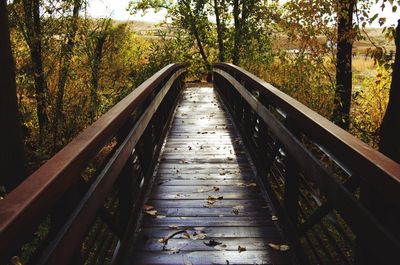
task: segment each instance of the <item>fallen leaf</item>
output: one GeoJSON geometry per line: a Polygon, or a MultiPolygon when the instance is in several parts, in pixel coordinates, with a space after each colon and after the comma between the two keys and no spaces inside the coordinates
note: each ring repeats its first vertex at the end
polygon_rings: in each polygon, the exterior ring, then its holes
{"type": "Polygon", "coordinates": [[[10,261],[11,261],[11,264],[14,265],[22,265],[22,264],[19,257],[17,256],[13,256],[10,261]]]}
{"type": "Polygon", "coordinates": [[[178,225],[169,225],[168,227],[171,229],[178,229],[178,225]]]}
{"type": "Polygon", "coordinates": [[[203,239],[207,238],[207,234],[202,231],[198,231],[200,232],[194,232],[191,238],[194,240],[203,239]]]}
{"type": "Polygon", "coordinates": [[[273,221],[278,221],[278,217],[274,215],[273,214],[271,218],[272,220],[273,221]]]}
{"type": "Polygon", "coordinates": [[[167,217],[164,215],[157,215],[156,218],[158,219],[162,219],[167,217]]]}
{"type": "Polygon", "coordinates": [[[220,190],[220,188],[219,187],[215,187],[214,185],[213,189],[215,193],[216,192],[220,190]]]}
{"type": "Polygon", "coordinates": [[[223,196],[217,196],[209,195],[207,200],[210,201],[222,200],[223,198],[223,196]]]}
{"type": "Polygon", "coordinates": [[[246,251],[246,247],[240,246],[239,244],[238,248],[238,252],[240,253],[244,251],[246,251]]]}
{"type": "Polygon", "coordinates": [[[238,206],[234,206],[232,212],[233,213],[236,215],[238,215],[240,212],[240,210],[244,209],[243,205],[236,205],[238,206]]]}
{"type": "Polygon", "coordinates": [[[174,247],[170,248],[163,248],[163,251],[168,251],[170,255],[171,254],[175,254],[179,253],[181,249],[174,247]]]}
{"type": "Polygon", "coordinates": [[[190,235],[186,232],[187,233],[183,233],[181,236],[181,238],[186,239],[190,239],[190,235]]]}
{"type": "Polygon", "coordinates": [[[248,183],[244,183],[241,182],[236,184],[237,186],[248,187],[256,187],[257,185],[256,183],[252,182],[248,183]]]}
{"type": "Polygon", "coordinates": [[[287,245],[285,244],[279,245],[281,244],[276,244],[270,243],[268,244],[272,249],[280,251],[287,251],[291,248],[287,245]]]}
{"type": "Polygon", "coordinates": [[[218,246],[216,245],[221,245],[222,243],[223,242],[219,242],[213,239],[211,240],[207,241],[209,242],[204,242],[205,245],[211,247],[218,246]]]}
{"type": "Polygon", "coordinates": [[[157,210],[147,210],[149,211],[144,211],[149,215],[155,217],[157,216],[157,210]]]}

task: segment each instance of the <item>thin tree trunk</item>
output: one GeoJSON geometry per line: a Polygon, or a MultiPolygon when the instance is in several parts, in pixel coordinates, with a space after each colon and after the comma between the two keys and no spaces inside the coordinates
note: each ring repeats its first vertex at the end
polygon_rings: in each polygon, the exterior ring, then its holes
{"type": "Polygon", "coordinates": [[[40,136],[41,140],[44,135],[44,131],[48,123],[47,106],[46,102],[47,84],[46,84],[43,66],[41,33],[40,10],[39,0],[24,0],[23,3],[24,8],[25,22],[27,42],[29,47],[32,64],[35,87],[35,91],[37,104],[37,114],[39,126],[40,136]]]}
{"type": "Polygon", "coordinates": [[[336,86],[334,104],[333,117],[332,115],[333,120],[336,124],[344,129],[348,129],[350,122],[350,111],[352,87],[352,64],[353,22],[353,13],[355,4],[355,0],[347,0],[345,1],[338,1],[338,21],[337,44],[336,78],[336,86]]]}
{"type": "Polygon", "coordinates": [[[390,93],[388,105],[382,123],[380,127],[380,139],[379,148],[380,152],[381,152],[400,164],[400,143],[399,139],[400,135],[400,19],[396,29],[395,43],[396,47],[395,60],[392,66],[393,71],[392,74],[392,80],[390,89],[390,93]]]}
{"type": "Polygon", "coordinates": [[[225,55],[223,39],[223,32],[219,9],[218,0],[214,0],[214,11],[216,19],[217,33],[218,44],[219,50],[219,60],[220,62],[224,62],[225,60],[225,55]]]}
{"type": "Polygon", "coordinates": [[[92,86],[91,93],[91,107],[89,115],[91,120],[94,121],[96,117],[98,109],[99,102],[98,101],[98,97],[99,77],[99,73],[102,57],[103,51],[103,47],[106,39],[106,35],[102,34],[97,38],[96,43],[93,60],[92,63],[92,74],[91,82],[92,86]]]}
{"type": "Polygon", "coordinates": [[[12,55],[10,40],[10,36],[6,0],[0,0],[0,113],[1,135],[0,162],[0,184],[5,186],[7,193],[14,188],[23,180],[25,176],[23,143],[22,140],[21,129],[18,112],[16,91],[15,72],[15,67],[12,55]]]}
{"type": "Polygon", "coordinates": [[[185,1],[182,3],[184,3],[189,13],[191,30],[196,40],[196,43],[199,49],[200,54],[206,66],[208,72],[207,77],[207,81],[211,81],[211,65],[205,52],[204,48],[198,29],[196,24],[195,17],[193,14],[189,4],[185,1]]]}
{"type": "Polygon", "coordinates": [[[55,105],[53,124],[53,150],[55,151],[57,148],[58,135],[59,125],[60,120],[62,117],[63,106],[64,92],[69,70],[70,63],[75,42],[75,36],[78,29],[79,12],[81,5],[81,0],[74,0],[73,11],[71,21],[71,27],[67,34],[67,39],[66,44],[62,46],[61,50],[60,59],[60,65],[59,78],[57,86],[56,104],[55,105]]]}
{"type": "Polygon", "coordinates": [[[241,45],[240,46],[241,40],[241,30],[240,11],[239,0],[234,0],[233,3],[233,7],[234,27],[234,31],[235,29],[234,36],[234,42],[232,54],[232,63],[236,65],[240,64],[239,63],[239,57],[241,45]]]}

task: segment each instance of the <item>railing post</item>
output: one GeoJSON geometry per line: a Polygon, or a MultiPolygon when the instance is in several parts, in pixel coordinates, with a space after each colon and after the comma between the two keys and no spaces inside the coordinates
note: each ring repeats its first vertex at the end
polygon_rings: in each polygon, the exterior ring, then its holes
{"type": "MultiPolygon", "coordinates": [[[[291,156],[287,154],[287,173],[285,177],[285,186],[284,203],[289,217],[293,223],[294,227],[297,227],[299,221],[298,217],[299,209],[300,184],[299,179],[300,179],[299,172],[299,168],[295,159],[291,156]]],[[[288,115],[285,120],[285,125],[293,135],[297,138],[299,138],[299,132],[295,125],[288,115]]]]}
{"type": "MultiPolygon", "coordinates": [[[[395,205],[388,202],[365,181],[361,181],[360,186],[360,200],[365,207],[383,224],[388,231],[398,239],[400,239],[400,230],[399,226],[400,214],[395,205]]],[[[371,265],[378,264],[381,262],[377,258],[372,255],[370,250],[364,247],[364,242],[357,238],[356,260],[355,261],[356,265],[371,265]]]]}

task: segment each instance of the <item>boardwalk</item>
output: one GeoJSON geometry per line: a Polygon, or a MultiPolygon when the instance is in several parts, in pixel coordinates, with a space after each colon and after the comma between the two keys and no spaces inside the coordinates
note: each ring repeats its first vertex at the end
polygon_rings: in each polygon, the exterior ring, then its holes
{"type": "Polygon", "coordinates": [[[270,244],[286,244],[275,225],[276,219],[271,214],[267,200],[263,197],[255,178],[251,164],[247,157],[244,146],[231,121],[227,116],[213,89],[209,87],[192,87],[185,90],[175,114],[174,120],[161,155],[154,186],[144,210],[146,212],[138,242],[133,255],[128,261],[132,264],[290,264],[289,251],[274,250],[270,244]]]}

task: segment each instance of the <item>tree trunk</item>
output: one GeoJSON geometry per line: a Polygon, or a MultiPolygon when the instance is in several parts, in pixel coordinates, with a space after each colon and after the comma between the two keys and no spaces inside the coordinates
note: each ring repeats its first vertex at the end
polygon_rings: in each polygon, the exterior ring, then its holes
{"type": "Polygon", "coordinates": [[[190,5],[186,1],[182,2],[184,3],[186,7],[188,12],[191,30],[196,40],[197,45],[199,49],[200,54],[206,66],[208,72],[207,77],[207,81],[211,81],[212,77],[211,70],[211,65],[205,52],[203,44],[196,23],[195,17],[192,12],[190,5]]]}
{"type": "Polygon", "coordinates": [[[59,123],[62,116],[63,106],[64,92],[69,70],[70,63],[75,42],[75,36],[78,29],[79,12],[81,5],[81,0],[74,0],[73,12],[72,15],[70,29],[67,33],[67,39],[66,43],[62,46],[61,50],[60,59],[60,68],[57,87],[56,103],[55,106],[53,122],[53,151],[56,151],[58,138],[59,123]]]}
{"type": "Polygon", "coordinates": [[[0,150],[0,184],[5,186],[7,193],[14,188],[23,180],[25,176],[23,143],[21,133],[21,129],[18,112],[16,91],[15,72],[15,68],[11,50],[10,37],[6,0],[0,0],[0,87],[0,112],[1,136],[2,142],[0,150]]]}
{"type": "Polygon", "coordinates": [[[103,48],[106,38],[106,34],[102,34],[97,38],[95,46],[94,55],[92,59],[91,76],[92,74],[91,81],[92,85],[91,94],[91,107],[89,115],[92,122],[93,121],[94,121],[96,117],[99,103],[98,100],[98,95],[99,77],[99,73],[102,57],[103,52],[103,48]]]}
{"type": "Polygon", "coordinates": [[[355,0],[348,0],[344,1],[338,1],[338,20],[337,43],[336,80],[336,87],[335,94],[333,115],[332,117],[334,122],[339,126],[346,130],[349,128],[350,120],[349,118],[351,102],[352,84],[352,54],[353,32],[353,13],[355,4],[355,0]]]}
{"type": "Polygon", "coordinates": [[[232,63],[238,66],[239,62],[240,46],[241,38],[240,11],[239,0],[234,0],[233,3],[233,7],[234,27],[234,31],[235,29],[234,36],[234,42],[232,54],[232,63]]]}
{"type": "Polygon", "coordinates": [[[392,66],[393,71],[388,105],[380,129],[380,136],[379,151],[392,159],[400,164],[400,143],[399,139],[400,135],[400,19],[396,28],[395,43],[396,47],[395,60],[392,66]]]}
{"type": "Polygon", "coordinates": [[[223,39],[223,31],[222,26],[219,9],[218,0],[214,0],[214,11],[216,19],[217,33],[218,44],[219,52],[219,60],[220,62],[224,62],[225,60],[225,55],[223,39]]]}
{"type": "Polygon", "coordinates": [[[37,105],[37,114],[39,126],[40,136],[41,140],[45,129],[48,123],[47,106],[46,102],[47,84],[46,84],[43,66],[41,33],[40,10],[39,0],[23,0],[24,11],[25,19],[26,35],[27,41],[29,47],[32,64],[35,88],[36,97],[37,105]]]}

